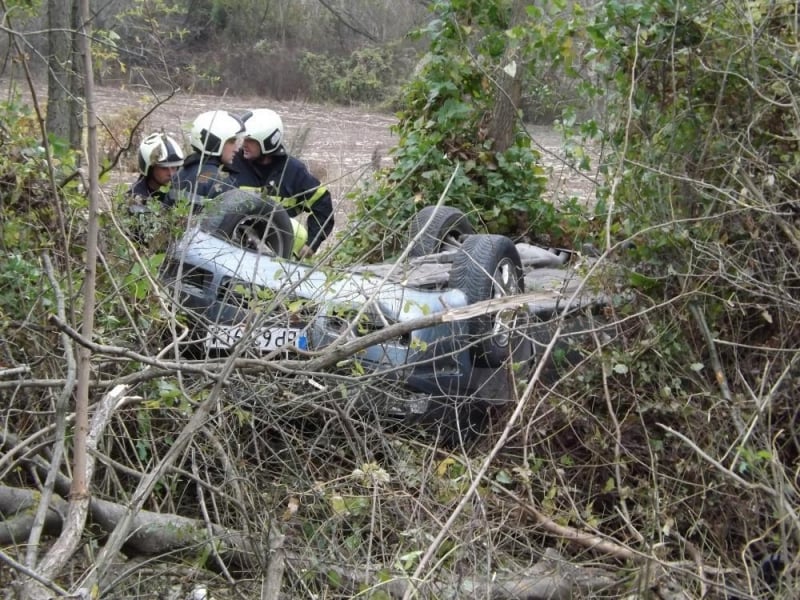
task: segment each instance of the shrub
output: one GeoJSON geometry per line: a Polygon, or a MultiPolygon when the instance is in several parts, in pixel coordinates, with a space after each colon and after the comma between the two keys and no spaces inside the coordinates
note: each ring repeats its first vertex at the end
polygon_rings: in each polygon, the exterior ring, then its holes
{"type": "MultiPolygon", "coordinates": [[[[498,150],[486,133],[498,93],[492,82],[507,45],[520,36],[525,39],[525,28],[509,29],[509,13],[498,3],[438,3],[434,6],[437,18],[417,35],[429,38],[429,52],[418,66],[414,79],[404,87],[399,121],[394,128],[399,143],[389,152],[395,162],[390,169],[377,172],[373,181],[352,193],[357,217],[370,219],[378,227],[346,239],[347,251],[355,257],[366,253],[376,258],[379,252],[395,252],[404,242],[396,232],[406,230],[404,223],[422,206],[437,203],[443,194],[446,203],[467,212],[489,232],[559,243],[573,235],[565,233],[579,223],[541,198],[547,178],[538,152],[518,122],[514,124],[516,134],[508,149],[498,150]]],[[[527,69],[534,69],[543,55],[544,43],[531,43],[523,49],[527,69]]]]}
{"type": "Polygon", "coordinates": [[[349,56],[341,57],[307,52],[302,55],[299,66],[309,81],[311,100],[326,103],[334,103],[347,105],[361,103],[374,104],[386,101],[396,90],[397,70],[393,47],[388,46],[362,48],[353,52],[349,56]]]}

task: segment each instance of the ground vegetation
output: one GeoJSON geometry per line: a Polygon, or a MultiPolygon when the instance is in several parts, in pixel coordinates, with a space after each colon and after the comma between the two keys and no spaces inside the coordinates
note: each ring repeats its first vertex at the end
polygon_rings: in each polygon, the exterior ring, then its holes
{"type": "MultiPolygon", "coordinates": [[[[351,261],[404,250],[398,235],[417,206],[442,202],[465,208],[478,227],[578,248],[587,260],[587,282],[610,299],[602,311],[586,316],[577,332],[555,317],[552,331],[573,340],[570,351],[553,356],[561,372],[545,380],[538,369],[519,373],[519,396],[512,406],[492,411],[485,436],[444,447],[435,426],[394,422],[356,407],[402,392],[358,370],[357,362],[323,355],[308,362],[227,357],[195,362],[178,353],[176,342],[191,334],[157,282],[162,253],[138,248],[127,234],[124,211],[96,209],[96,171],[84,169],[86,153],[43,133],[45,110],[26,74],[27,96],[10,93],[0,105],[0,402],[2,413],[0,469],[0,580],[9,597],[186,597],[204,587],[215,597],[434,597],[793,598],[798,596],[800,453],[794,392],[798,380],[797,213],[798,146],[797,3],[774,1],[602,1],[592,8],[556,1],[526,6],[519,31],[511,2],[435,1],[415,44],[426,55],[400,91],[395,148],[353,192],[347,240],[330,245],[351,261]],[[483,130],[497,94],[497,73],[529,68],[522,97],[536,96],[557,119],[564,161],[577,179],[592,177],[594,195],[546,204],[544,154],[519,121],[512,146],[499,153],[483,130]],[[73,423],[81,375],[90,410],[82,444],[73,423]],[[77,543],[55,573],[44,557],[68,532],[77,543]],[[574,98],[547,95],[539,83],[554,74],[574,98]],[[81,469],[90,494],[74,494],[78,450],[89,453],[81,469]],[[86,502],[86,526],[64,517],[86,502]],[[520,52],[512,69],[508,45],[520,52]]],[[[94,42],[109,52],[94,70],[108,81],[133,70],[154,97],[193,81],[216,82],[218,63],[171,63],[181,43],[199,47],[225,32],[284,26],[269,40],[291,57],[300,27],[335,27],[354,38],[386,40],[367,18],[369,4],[283,2],[285,21],[246,19],[234,3],[200,2],[190,11],[162,3],[135,3],[123,25],[97,24],[94,42]],[[314,4],[317,19],[293,19],[314,4]]],[[[16,18],[24,6],[0,4],[10,44],[8,70],[35,60],[36,41],[16,18]]],[[[178,235],[188,213],[178,210],[159,220],[167,236],[178,235]]],[[[286,79],[302,71],[283,64],[286,79]]],[[[311,70],[333,68],[309,59],[311,70]]]]}

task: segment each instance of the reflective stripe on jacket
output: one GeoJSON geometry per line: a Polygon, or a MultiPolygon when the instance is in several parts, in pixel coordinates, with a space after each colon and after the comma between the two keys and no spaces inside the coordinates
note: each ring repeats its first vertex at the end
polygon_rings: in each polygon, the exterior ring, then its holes
{"type": "Polygon", "coordinates": [[[231,169],[230,178],[234,185],[240,188],[259,189],[268,196],[272,197],[286,209],[290,216],[295,217],[302,212],[309,212],[307,223],[309,240],[308,244],[314,251],[331,232],[334,224],[332,199],[328,190],[310,172],[303,162],[291,156],[272,156],[270,164],[259,164],[245,160],[241,149],[235,156],[231,169]]]}

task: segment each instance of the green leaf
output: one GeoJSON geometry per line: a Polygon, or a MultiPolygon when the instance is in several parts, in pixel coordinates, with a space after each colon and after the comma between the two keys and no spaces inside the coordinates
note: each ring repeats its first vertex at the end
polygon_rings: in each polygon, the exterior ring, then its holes
{"type": "Polygon", "coordinates": [[[495,476],[495,480],[499,483],[506,485],[511,485],[514,481],[513,477],[505,470],[500,470],[495,476]]]}
{"type": "Polygon", "coordinates": [[[348,508],[344,499],[341,495],[334,495],[330,497],[329,502],[332,510],[335,514],[339,516],[343,516],[349,514],[348,508]]]}
{"type": "Polygon", "coordinates": [[[342,584],[342,577],[338,572],[331,569],[327,571],[327,577],[330,584],[335,588],[340,588],[342,584]]]}
{"type": "Polygon", "coordinates": [[[401,569],[405,571],[409,571],[415,566],[418,561],[419,557],[423,554],[423,550],[417,550],[410,552],[403,555],[397,559],[401,569]]]}

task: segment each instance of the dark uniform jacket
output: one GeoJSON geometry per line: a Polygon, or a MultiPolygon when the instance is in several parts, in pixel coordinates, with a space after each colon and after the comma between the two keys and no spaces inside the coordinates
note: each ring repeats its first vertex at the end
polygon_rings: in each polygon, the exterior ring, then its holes
{"type": "Polygon", "coordinates": [[[153,191],[149,188],[146,176],[142,175],[131,185],[126,194],[128,212],[132,218],[127,224],[129,234],[136,243],[142,246],[147,246],[147,236],[146,232],[149,228],[146,224],[146,215],[153,212],[151,207],[154,200],[159,202],[164,206],[171,206],[173,202],[170,196],[171,192],[167,186],[153,191]]]}
{"type": "Polygon", "coordinates": [[[271,163],[266,165],[245,160],[241,149],[234,157],[230,175],[232,183],[239,188],[261,188],[267,195],[272,196],[284,206],[290,216],[294,217],[304,211],[310,213],[307,222],[309,248],[315,251],[331,232],[334,225],[332,198],[329,191],[309,171],[306,165],[296,158],[284,155],[271,157],[271,163]]]}
{"type": "MultiPolygon", "coordinates": [[[[183,165],[173,177],[172,186],[177,193],[206,198],[213,198],[234,187],[230,180],[230,173],[225,170],[219,158],[215,156],[202,156],[199,152],[195,152],[186,158],[183,165]]],[[[170,194],[169,205],[174,205],[177,194],[170,194]]]]}
{"type": "Polygon", "coordinates": [[[128,197],[134,200],[134,202],[140,205],[146,205],[150,199],[154,199],[166,204],[168,201],[168,193],[160,188],[154,191],[150,190],[145,176],[141,175],[131,186],[127,193],[128,197]]]}

